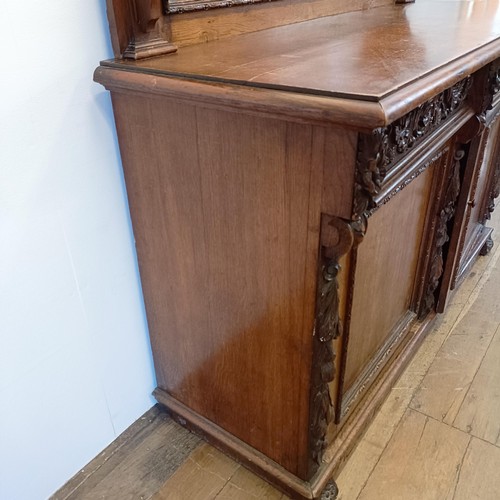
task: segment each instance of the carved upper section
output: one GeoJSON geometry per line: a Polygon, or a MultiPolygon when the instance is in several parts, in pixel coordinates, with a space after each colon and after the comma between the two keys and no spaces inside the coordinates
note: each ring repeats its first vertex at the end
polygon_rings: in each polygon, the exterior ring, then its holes
{"type": "Polygon", "coordinates": [[[472,83],[472,77],[468,77],[442,92],[388,126],[374,130],[372,134],[360,134],[358,149],[355,192],[355,200],[353,214],[353,218],[357,218],[363,213],[372,209],[376,206],[374,198],[380,191],[386,176],[393,165],[407,153],[454,114],[466,99],[472,83]]]}

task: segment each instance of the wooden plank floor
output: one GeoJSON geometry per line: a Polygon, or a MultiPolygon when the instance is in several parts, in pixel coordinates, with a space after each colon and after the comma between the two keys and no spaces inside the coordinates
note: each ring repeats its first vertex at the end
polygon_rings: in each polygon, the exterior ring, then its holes
{"type": "MultiPolygon", "coordinates": [[[[440,317],[419,351],[394,388],[338,478],[339,500],[499,500],[500,494],[500,209],[493,220],[495,246],[489,256],[481,257],[452,300],[446,313],[440,317]]],[[[159,408],[155,406],[53,496],[54,500],[132,499],[175,500],[225,500],[286,499],[287,497],[241,466],[175,423],[159,408]]]]}

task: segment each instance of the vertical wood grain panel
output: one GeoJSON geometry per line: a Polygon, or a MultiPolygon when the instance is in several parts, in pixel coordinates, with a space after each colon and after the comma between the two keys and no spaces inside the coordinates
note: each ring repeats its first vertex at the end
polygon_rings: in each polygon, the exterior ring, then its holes
{"type": "Polygon", "coordinates": [[[346,366],[345,378],[346,388],[352,385],[361,371],[409,309],[414,283],[417,263],[432,180],[432,168],[429,168],[386,205],[380,208],[369,220],[367,234],[358,249],[358,253],[349,341],[349,349],[346,366]]]}
{"type": "Polygon", "coordinates": [[[191,106],[168,101],[115,95],[114,102],[142,280],[159,386],[193,409],[266,454],[292,472],[302,476],[306,475],[309,383],[321,193],[323,129],[191,106]]]}
{"type": "Polygon", "coordinates": [[[353,197],[357,146],[358,134],[350,130],[334,129],[327,129],[327,138],[325,143],[324,156],[325,154],[324,165],[323,196],[322,201],[322,212],[328,214],[337,216],[348,220],[351,218],[353,197]]]}

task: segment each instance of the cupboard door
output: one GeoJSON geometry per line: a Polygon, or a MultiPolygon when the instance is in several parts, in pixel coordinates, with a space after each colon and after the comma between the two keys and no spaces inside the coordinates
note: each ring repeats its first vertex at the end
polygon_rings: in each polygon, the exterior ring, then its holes
{"type": "Polygon", "coordinates": [[[485,226],[491,204],[491,192],[494,186],[500,148],[498,143],[500,131],[500,120],[496,120],[470,143],[462,178],[462,186],[455,216],[443,280],[442,291],[438,305],[438,312],[443,312],[445,304],[447,292],[456,288],[457,284],[464,278],[474,260],[488,242],[492,229],[485,226]]]}

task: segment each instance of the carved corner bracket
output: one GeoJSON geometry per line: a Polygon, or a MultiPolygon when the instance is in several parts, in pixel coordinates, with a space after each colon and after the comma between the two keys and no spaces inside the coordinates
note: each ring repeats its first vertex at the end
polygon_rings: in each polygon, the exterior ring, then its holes
{"type": "Polygon", "coordinates": [[[341,257],[359,245],[365,233],[367,224],[365,216],[353,222],[334,217],[323,215],[321,225],[321,245],[319,259],[316,310],[316,318],[314,330],[312,371],[311,378],[310,413],[310,429],[309,433],[310,451],[310,469],[311,475],[319,468],[327,443],[326,438],[329,424],[334,420],[334,407],[332,401],[329,384],[334,381],[336,372],[334,346],[332,342],[342,336],[343,328],[340,312],[340,301],[338,275],[341,270],[340,263],[341,257]]]}
{"type": "Polygon", "coordinates": [[[413,110],[386,127],[376,129],[370,134],[359,134],[354,195],[353,218],[357,219],[364,213],[369,213],[378,206],[377,197],[383,189],[384,180],[395,164],[424,139],[452,116],[466,100],[472,84],[472,77],[469,76],[439,94],[413,110]]]}
{"type": "Polygon", "coordinates": [[[172,53],[176,51],[177,47],[168,40],[168,31],[164,23],[163,14],[163,9],[161,0],[126,0],[126,2],[120,2],[117,0],[108,1],[108,11],[112,9],[111,13],[108,12],[108,16],[116,20],[119,16],[123,24],[128,25],[115,28],[126,31],[128,43],[124,49],[122,56],[126,59],[138,59],[172,53]]]}

